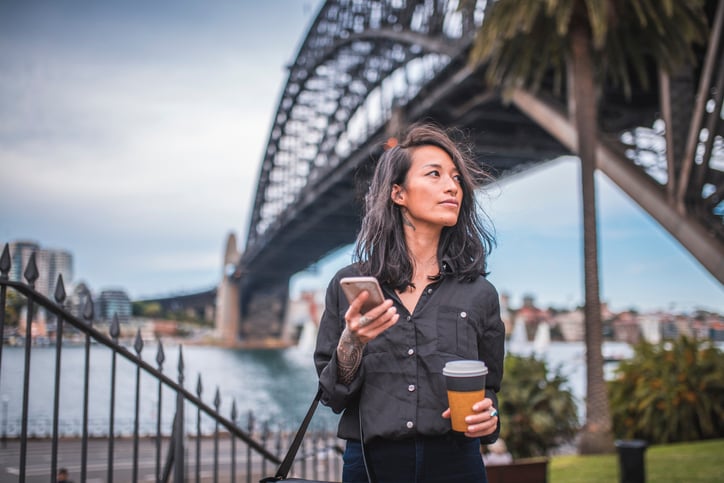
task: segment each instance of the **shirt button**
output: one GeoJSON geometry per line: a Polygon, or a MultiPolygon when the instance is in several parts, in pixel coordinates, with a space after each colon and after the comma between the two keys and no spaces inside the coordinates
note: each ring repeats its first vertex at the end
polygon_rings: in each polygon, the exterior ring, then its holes
{"type": "Polygon", "coordinates": [[[460,313],[460,317],[462,318],[466,318],[467,317],[467,313],[464,311],[460,313]]]}
{"type": "Polygon", "coordinates": [[[411,316],[409,314],[406,318],[407,321],[410,321],[411,320],[411,316]]]}
{"type": "Polygon", "coordinates": [[[406,427],[409,429],[411,429],[415,426],[414,425],[413,421],[409,421],[406,423],[406,427]]]}
{"type": "Polygon", "coordinates": [[[415,352],[414,349],[410,348],[409,350],[408,348],[407,354],[411,356],[414,355],[415,352]]]}
{"type": "Polygon", "coordinates": [[[414,392],[415,390],[415,385],[411,384],[409,385],[408,386],[408,391],[410,392],[414,392]]]}

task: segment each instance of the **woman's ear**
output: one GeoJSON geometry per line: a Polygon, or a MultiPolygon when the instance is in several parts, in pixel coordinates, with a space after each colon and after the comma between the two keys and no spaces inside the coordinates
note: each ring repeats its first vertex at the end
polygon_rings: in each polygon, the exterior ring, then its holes
{"type": "Polygon", "coordinates": [[[391,200],[396,204],[400,206],[404,206],[404,188],[397,184],[393,184],[391,192],[391,200]]]}

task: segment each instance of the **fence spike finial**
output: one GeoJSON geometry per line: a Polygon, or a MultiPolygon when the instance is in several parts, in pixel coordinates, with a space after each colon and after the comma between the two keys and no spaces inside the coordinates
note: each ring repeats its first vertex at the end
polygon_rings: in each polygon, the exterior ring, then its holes
{"type": "Polygon", "coordinates": [[[161,372],[163,363],[165,360],[165,353],[163,347],[162,341],[159,337],[158,342],[158,348],[156,356],[156,361],[159,369],[161,372]]]}
{"type": "Polygon", "coordinates": [[[203,389],[201,377],[201,375],[199,372],[197,379],[196,392],[198,397],[201,398],[201,394],[203,389]]]}
{"type": "Polygon", "coordinates": [[[214,401],[214,405],[216,409],[217,413],[218,412],[221,402],[220,391],[218,386],[217,385],[214,401]]]}
{"type": "Polygon", "coordinates": [[[183,385],[184,375],[184,367],[183,354],[182,347],[184,346],[179,345],[178,369],[178,379],[180,384],[183,385]]]}
{"type": "Polygon", "coordinates": [[[28,264],[25,269],[24,276],[31,288],[34,288],[34,282],[38,279],[39,275],[36,262],[36,252],[32,252],[29,259],[28,264]]]}
{"type": "Polygon", "coordinates": [[[94,317],[94,306],[92,297],[89,291],[86,294],[86,298],[82,314],[83,318],[91,325],[94,317]]]}
{"type": "Polygon", "coordinates": [[[236,425],[237,411],[236,400],[234,399],[232,403],[231,414],[231,419],[236,425]]]}
{"type": "Polygon", "coordinates": [[[3,250],[2,254],[0,257],[0,278],[6,281],[9,277],[9,273],[11,266],[11,260],[9,252],[9,245],[10,244],[6,243],[3,250]]]}
{"type": "Polygon", "coordinates": [[[116,343],[118,342],[118,338],[120,334],[120,325],[117,313],[114,313],[111,324],[109,329],[109,333],[114,342],[116,343]]]}
{"type": "Polygon", "coordinates": [[[66,298],[66,293],[63,280],[62,274],[58,274],[58,276],[54,294],[54,298],[56,302],[60,305],[62,305],[66,298]]]}
{"type": "Polygon", "coordinates": [[[141,336],[141,333],[140,328],[138,328],[134,343],[134,348],[139,357],[144,345],[143,340],[141,336]]]}

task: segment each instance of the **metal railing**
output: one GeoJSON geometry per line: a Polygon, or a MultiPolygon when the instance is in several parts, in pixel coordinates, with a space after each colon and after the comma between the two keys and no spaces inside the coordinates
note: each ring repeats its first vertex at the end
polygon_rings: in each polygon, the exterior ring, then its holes
{"type": "MultiPolygon", "coordinates": [[[[176,381],[162,373],[165,356],[163,346],[159,339],[154,367],[140,357],[144,346],[139,328],[132,349],[119,344],[120,326],[118,317],[114,317],[106,335],[93,326],[94,312],[92,297],[86,297],[81,317],[77,317],[63,307],[66,296],[62,275],[58,277],[53,301],[34,289],[34,284],[39,276],[34,253],[30,256],[24,274],[27,283],[8,279],[12,262],[7,243],[0,257],[0,336],[5,336],[8,289],[24,297],[26,306],[25,327],[20,336],[24,343],[20,428],[11,434],[12,441],[19,443],[16,466],[12,468],[21,483],[32,480],[28,474],[29,446],[40,438],[47,446],[48,434],[39,435],[37,431],[30,432],[31,375],[33,328],[34,317],[41,308],[56,319],[55,367],[52,374],[47,371],[32,376],[43,378],[42,383],[53,387],[53,414],[50,423],[50,460],[45,474],[54,483],[59,467],[59,448],[68,441],[61,432],[62,419],[60,414],[61,378],[82,378],[83,386],[80,426],[80,453],[79,482],[85,482],[89,477],[89,442],[97,438],[97,430],[90,434],[89,422],[97,428],[98,422],[89,416],[89,401],[93,396],[89,383],[91,346],[105,346],[110,352],[110,394],[106,434],[107,446],[105,481],[111,483],[118,472],[114,465],[116,461],[117,443],[130,451],[131,482],[139,481],[139,461],[142,445],[144,459],[148,459],[148,451],[154,451],[154,475],[157,482],[210,481],[255,481],[274,472],[294,436],[293,432],[280,429],[273,433],[267,424],[258,424],[250,412],[246,429],[239,428],[236,401],[232,404],[229,418],[220,413],[220,393],[217,387],[212,407],[201,399],[203,385],[199,374],[194,394],[185,387],[183,348],[179,346],[176,381]],[[118,356],[135,366],[135,386],[132,436],[118,434],[116,417],[118,356]],[[62,373],[63,335],[66,327],[72,327],[84,336],[84,370],[80,373],[62,373]],[[141,434],[140,422],[141,382],[142,373],[157,383],[155,419],[155,435],[141,434]],[[164,390],[175,395],[175,412],[170,427],[163,425],[162,397],[164,390]],[[201,446],[210,439],[214,442],[211,458],[202,457],[201,446]],[[188,423],[184,415],[186,405],[195,413],[195,423],[188,423]],[[201,430],[213,426],[213,431],[201,430]]],[[[339,439],[329,432],[311,430],[299,452],[293,471],[296,476],[335,479],[341,474],[339,439]]],[[[7,419],[6,415],[2,437],[3,449],[8,447],[7,419]]],[[[0,344],[0,378],[3,364],[3,344],[0,344]]],[[[124,463],[126,473],[129,465],[124,463]]]]}

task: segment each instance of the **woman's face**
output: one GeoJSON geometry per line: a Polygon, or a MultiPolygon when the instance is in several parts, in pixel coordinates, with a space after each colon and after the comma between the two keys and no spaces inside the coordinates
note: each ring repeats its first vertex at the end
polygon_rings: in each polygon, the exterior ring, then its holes
{"type": "Polygon", "coordinates": [[[394,203],[405,208],[404,213],[407,222],[417,229],[426,225],[431,227],[438,228],[456,225],[463,197],[459,171],[448,154],[442,149],[436,146],[421,146],[413,149],[411,153],[411,164],[403,185],[393,185],[391,196],[394,203]]]}

